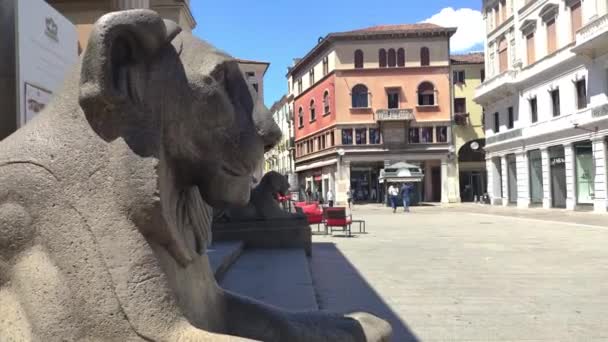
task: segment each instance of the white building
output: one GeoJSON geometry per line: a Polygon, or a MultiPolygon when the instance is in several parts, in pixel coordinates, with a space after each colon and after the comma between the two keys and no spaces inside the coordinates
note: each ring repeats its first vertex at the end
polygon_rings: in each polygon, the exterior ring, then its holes
{"type": "Polygon", "coordinates": [[[272,149],[264,154],[265,163],[264,172],[275,171],[287,176],[292,190],[297,189],[297,178],[295,174],[294,160],[293,156],[294,148],[294,131],[293,112],[291,108],[291,104],[287,96],[283,96],[280,100],[274,103],[270,109],[274,120],[279,127],[282,133],[282,140],[272,149]]]}
{"type": "Polygon", "coordinates": [[[482,105],[485,111],[486,149],[489,194],[493,204],[514,205],[521,207],[541,206],[545,208],[592,209],[599,212],[607,211],[606,152],[606,137],[608,133],[608,27],[607,0],[483,0],[483,9],[487,33],[486,50],[486,81],[477,89],[475,101],[482,105]]]}

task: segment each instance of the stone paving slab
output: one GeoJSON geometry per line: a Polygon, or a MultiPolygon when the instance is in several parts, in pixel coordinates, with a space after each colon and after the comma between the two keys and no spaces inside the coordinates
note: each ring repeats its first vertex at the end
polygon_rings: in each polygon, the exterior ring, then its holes
{"type": "Polygon", "coordinates": [[[608,231],[600,225],[606,218],[594,213],[566,213],[562,215],[574,218],[568,221],[555,214],[539,217],[539,213],[495,214],[476,208],[414,207],[411,214],[399,213],[393,214],[390,209],[378,206],[354,206],[353,217],[367,220],[368,234],[350,238],[314,236],[311,266],[320,308],[324,310],[343,312],[365,310],[390,320],[395,331],[394,341],[608,341],[608,231]]]}
{"type": "Polygon", "coordinates": [[[290,311],[317,311],[318,307],[313,286],[308,260],[303,249],[246,249],[233,266],[227,271],[220,284],[223,288],[290,311]]]}

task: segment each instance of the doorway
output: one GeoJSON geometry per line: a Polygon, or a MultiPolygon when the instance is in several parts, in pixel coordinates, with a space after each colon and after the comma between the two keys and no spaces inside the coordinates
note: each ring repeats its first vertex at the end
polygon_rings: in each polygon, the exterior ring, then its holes
{"type": "Polygon", "coordinates": [[[551,191],[552,197],[552,207],[557,208],[566,208],[566,180],[565,159],[563,146],[557,146],[549,148],[550,160],[551,191]]]}
{"type": "Polygon", "coordinates": [[[486,184],[486,173],[482,171],[468,171],[466,172],[461,172],[460,177],[460,193],[461,201],[466,202],[472,202],[476,200],[480,200],[485,192],[486,184]]]}
{"type": "Polygon", "coordinates": [[[433,202],[440,202],[441,200],[441,168],[439,167],[433,167],[431,170],[431,180],[432,192],[431,190],[432,197],[430,200],[433,202]]]}

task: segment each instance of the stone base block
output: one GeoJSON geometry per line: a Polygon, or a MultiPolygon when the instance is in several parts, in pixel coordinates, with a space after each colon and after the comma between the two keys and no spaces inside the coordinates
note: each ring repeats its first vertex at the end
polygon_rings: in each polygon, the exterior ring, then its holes
{"type": "Polygon", "coordinates": [[[311,250],[312,238],[311,229],[304,217],[300,218],[280,219],[257,221],[235,222],[220,223],[216,222],[213,225],[213,241],[243,241],[245,248],[303,248],[307,255],[311,256],[311,250]]]}

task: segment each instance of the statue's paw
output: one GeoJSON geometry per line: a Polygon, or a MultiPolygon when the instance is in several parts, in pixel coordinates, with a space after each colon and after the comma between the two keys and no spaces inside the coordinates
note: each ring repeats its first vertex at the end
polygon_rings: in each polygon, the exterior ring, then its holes
{"type": "Polygon", "coordinates": [[[181,323],[176,327],[175,327],[166,342],[237,342],[242,342],[253,341],[248,339],[227,335],[220,334],[214,333],[199,329],[195,327],[188,323],[181,323]]]}
{"type": "Polygon", "coordinates": [[[386,321],[368,313],[362,312],[358,312],[345,315],[358,321],[362,328],[364,332],[367,342],[389,342],[392,334],[392,329],[390,324],[386,321]]]}

